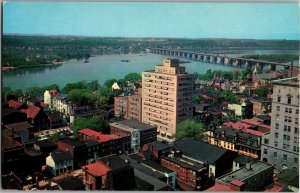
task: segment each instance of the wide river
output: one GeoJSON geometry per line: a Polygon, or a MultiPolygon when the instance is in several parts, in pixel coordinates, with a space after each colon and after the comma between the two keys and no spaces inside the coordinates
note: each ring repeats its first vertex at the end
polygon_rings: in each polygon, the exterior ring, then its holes
{"type": "MultiPolygon", "coordinates": [[[[25,89],[34,86],[43,86],[53,84],[57,84],[62,88],[65,84],[84,80],[89,81],[94,80],[98,80],[100,84],[103,84],[106,80],[114,78],[119,79],[123,78],[126,74],[133,72],[141,73],[142,71],[154,69],[154,66],[161,63],[166,56],[149,53],[131,53],[127,54],[118,54],[100,55],[90,58],[89,63],[83,63],[82,61],[72,60],[67,61],[62,65],[46,68],[42,67],[36,68],[19,69],[3,72],[3,87],[10,87],[16,89],[25,89]],[[131,62],[121,62],[121,60],[128,60],[131,62]]],[[[205,73],[208,69],[217,70],[225,70],[230,71],[236,69],[232,67],[214,64],[204,63],[196,61],[191,61],[191,63],[180,64],[185,66],[188,73],[195,73],[193,72],[205,73]]]]}

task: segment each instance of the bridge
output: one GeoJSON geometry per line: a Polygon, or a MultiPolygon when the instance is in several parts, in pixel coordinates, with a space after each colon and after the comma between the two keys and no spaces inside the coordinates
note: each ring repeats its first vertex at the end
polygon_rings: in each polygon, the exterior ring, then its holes
{"type": "MultiPolygon", "coordinates": [[[[259,60],[250,59],[235,57],[230,57],[223,55],[224,56],[219,55],[202,53],[198,53],[189,51],[174,50],[158,48],[148,48],[148,50],[152,53],[164,55],[177,57],[181,58],[185,58],[191,60],[205,62],[210,63],[219,64],[236,67],[245,68],[251,68],[255,65],[260,67],[262,70],[267,68],[267,70],[274,71],[276,70],[276,66],[282,66],[286,69],[290,69],[290,64],[286,63],[282,63],[274,62],[259,60]]],[[[297,66],[294,67],[298,68],[297,66]]]]}

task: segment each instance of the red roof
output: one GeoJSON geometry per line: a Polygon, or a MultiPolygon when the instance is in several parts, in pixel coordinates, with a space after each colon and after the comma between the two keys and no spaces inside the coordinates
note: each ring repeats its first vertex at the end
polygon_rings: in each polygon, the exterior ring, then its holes
{"type": "Polygon", "coordinates": [[[240,181],[241,180],[234,179],[235,180],[231,181],[231,184],[241,187],[243,184],[244,186],[244,182],[240,181]]]}
{"type": "Polygon", "coordinates": [[[23,104],[14,100],[9,100],[7,103],[8,107],[16,109],[20,107],[20,106],[23,104]]]}
{"type": "Polygon", "coordinates": [[[262,122],[257,120],[258,119],[251,118],[253,119],[243,119],[242,122],[253,125],[258,126],[258,131],[260,131],[264,133],[269,132],[271,130],[271,126],[269,125],[267,125],[263,123],[262,122]]]}
{"type": "Polygon", "coordinates": [[[30,105],[28,108],[26,114],[27,112],[27,118],[35,118],[38,113],[40,112],[41,108],[33,105],[30,105]]]}
{"type": "Polygon", "coordinates": [[[57,90],[50,90],[49,92],[52,97],[57,96],[59,94],[57,90]]]}
{"type": "Polygon", "coordinates": [[[264,192],[279,192],[283,190],[285,188],[282,186],[278,185],[274,185],[272,188],[264,190],[266,191],[264,192]]]}
{"type": "Polygon", "coordinates": [[[103,163],[104,162],[99,161],[99,162],[94,163],[84,166],[82,166],[82,169],[94,176],[103,176],[107,174],[107,172],[113,170],[110,167],[103,163]]]}
{"type": "Polygon", "coordinates": [[[251,126],[245,123],[241,123],[239,122],[235,123],[231,122],[226,122],[222,125],[224,125],[231,128],[242,131],[245,133],[248,133],[253,135],[260,136],[260,138],[263,134],[263,132],[254,130],[249,128],[251,128],[251,126]]]}
{"type": "Polygon", "coordinates": [[[84,128],[86,129],[82,129],[78,132],[84,135],[86,135],[92,138],[93,138],[99,142],[104,142],[116,139],[119,139],[120,137],[114,134],[103,134],[100,132],[98,132],[88,128],[84,128]]]}
{"type": "Polygon", "coordinates": [[[223,184],[219,183],[216,182],[216,184],[210,188],[204,191],[216,192],[220,192],[231,191],[230,189],[230,185],[223,184]]]}

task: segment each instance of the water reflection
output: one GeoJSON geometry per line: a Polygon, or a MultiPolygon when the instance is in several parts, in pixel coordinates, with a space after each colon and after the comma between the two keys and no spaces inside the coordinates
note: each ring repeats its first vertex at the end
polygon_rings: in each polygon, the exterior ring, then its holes
{"type": "Polygon", "coordinates": [[[54,70],[62,66],[61,63],[60,65],[44,66],[35,67],[23,68],[18,68],[10,70],[4,71],[3,70],[3,75],[6,76],[13,76],[29,74],[38,74],[43,73],[47,70],[54,70]]]}

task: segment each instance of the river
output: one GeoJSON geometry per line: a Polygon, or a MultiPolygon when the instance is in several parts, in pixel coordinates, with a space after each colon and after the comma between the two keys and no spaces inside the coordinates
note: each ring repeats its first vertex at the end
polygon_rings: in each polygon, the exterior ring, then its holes
{"type": "MultiPolygon", "coordinates": [[[[84,80],[89,81],[94,80],[98,80],[100,84],[103,84],[106,80],[114,78],[119,79],[123,78],[126,74],[133,72],[141,73],[142,71],[154,69],[154,66],[161,63],[166,56],[149,53],[131,53],[127,54],[117,54],[99,55],[90,58],[88,63],[83,63],[82,61],[72,60],[66,61],[63,65],[48,67],[40,67],[21,69],[6,71],[2,73],[3,77],[2,79],[3,87],[10,87],[14,89],[24,89],[35,86],[44,86],[52,84],[57,84],[62,88],[65,84],[84,80]],[[120,60],[129,60],[129,62],[123,62],[120,60]]],[[[193,72],[205,73],[208,69],[215,70],[226,70],[230,71],[238,68],[235,68],[216,64],[204,63],[196,61],[191,61],[191,63],[180,64],[185,66],[188,73],[195,73],[193,72]]]]}

